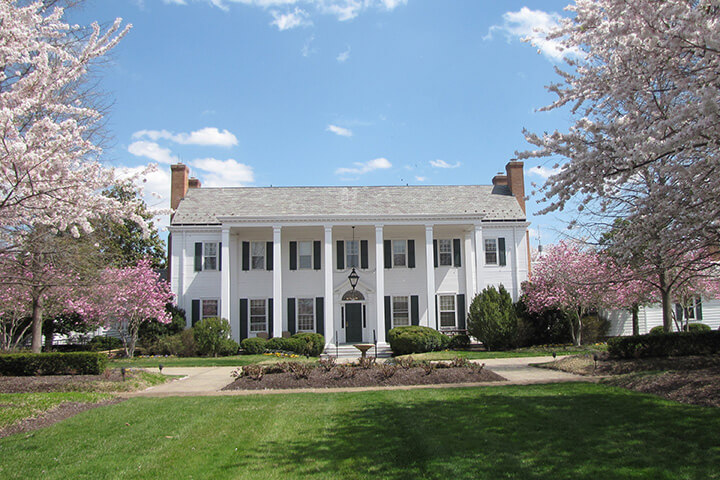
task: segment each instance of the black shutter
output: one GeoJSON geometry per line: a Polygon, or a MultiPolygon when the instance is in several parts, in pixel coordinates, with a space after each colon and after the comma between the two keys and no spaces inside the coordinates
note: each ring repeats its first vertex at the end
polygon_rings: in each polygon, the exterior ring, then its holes
{"type": "Polygon", "coordinates": [[[678,322],[682,321],[684,317],[684,309],[680,303],[676,303],[675,307],[676,313],[676,318],[678,322]]]}
{"type": "Polygon", "coordinates": [[[339,239],[336,243],[337,247],[336,256],[337,269],[339,270],[343,270],[345,269],[344,260],[344,241],[340,240],[339,239]]]}
{"type": "MultiPolygon", "coordinates": [[[[392,327],[391,296],[385,296],[384,301],[385,325],[385,329],[386,335],[392,327]]],[[[386,338],[387,341],[387,335],[386,338]]]]}
{"type": "Polygon", "coordinates": [[[407,242],[408,260],[408,267],[411,268],[415,268],[416,264],[415,263],[415,244],[414,240],[408,240],[407,242]]]}
{"type": "Polygon", "coordinates": [[[274,324],[274,315],[273,302],[273,298],[269,298],[267,302],[267,308],[268,308],[267,312],[268,324],[268,336],[271,337],[273,336],[274,327],[273,322],[274,324]]]}
{"type": "Polygon", "coordinates": [[[438,297],[439,296],[435,295],[435,303],[436,323],[436,330],[439,330],[439,314],[438,301],[438,297]]]}
{"type": "Polygon", "coordinates": [[[266,242],[266,270],[268,271],[272,271],[274,267],[274,251],[273,242],[266,242]]]}
{"type": "Polygon", "coordinates": [[[453,239],[453,247],[454,263],[454,267],[461,267],[461,243],[460,239],[453,239]]]}
{"type": "Polygon", "coordinates": [[[384,240],[383,246],[384,254],[384,268],[388,269],[392,268],[392,263],[393,255],[391,241],[389,240],[384,240]]]}
{"type": "Polygon", "coordinates": [[[369,250],[368,240],[361,240],[360,243],[361,266],[361,269],[369,269],[369,256],[368,254],[369,250]]]}
{"type": "Polygon", "coordinates": [[[202,270],[202,244],[201,242],[197,242],[195,243],[194,252],[194,271],[198,272],[202,270]]]}
{"type": "Polygon", "coordinates": [[[314,241],[313,244],[314,270],[320,270],[321,268],[321,242],[319,241],[314,241]]]}
{"type": "Polygon", "coordinates": [[[696,297],[695,310],[696,310],[695,315],[696,313],[696,320],[700,321],[703,319],[702,314],[702,302],[701,297],[696,297]]]}
{"type": "Polygon", "coordinates": [[[297,243],[296,241],[292,241],[290,242],[289,243],[289,269],[292,270],[297,270],[297,243]]]}
{"type": "Polygon", "coordinates": [[[248,299],[240,299],[240,339],[242,340],[249,337],[249,333],[248,305],[249,302],[248,299]]]}
{"type": "Polygon", "coordinates": [[[465,300],[465,294],[457,294],[457,318],[458,328],[462,330],[466,330],[466,323],[465,300]]]}
{"type": "Polygon", "coordinates": [[[316,307],[315,311],[316,319],[316,333],[324,335],[324,297],[316,297],[316,307]]]}
{"type": "Polygon", "coordinates": [[[250,268],[250,243],[246,241],[242,242],[242,270],[247,272],[250,268]]]}
{"type": "Polygon", "coordinates": [[[506,247],[505,238],[501,237],[502,238],[498,238],[498,255],[499,265],[501,266],[505,266],[506,264],[506,253],[505,249],[506,247]]]}
{"type": "Polygon", "coordinates": [[[219,272],[222,268],[222,242],[219,242],[218,245],[218,270],[219,272]]]}
{"type": "Polygon", "coordinates": [[[433,247],[434,267],[437,268],[439,264],[438,254],[439,256],[438,249],[438,241],[435,239],[433,239],[433,247]]]}
{"type": "Polygon", "coordinates": [[[191,322],[192,326],[196,326],[195,325],[200,319],[200,300],[194,299],[196,300],[192,300],[191,318],[191,322]]]}
{"type": "Polygon", "coordinates": [[[411,325],[415,325],[415,326],[419,325],[419,297],[416,295],[412,295],[410,298],[411,325]]]}
{"type": "Polygon", "coordinates": [[[294,335],[296,332],[296,320],[295,316],[296,308],[296,298],[288,298],[288,330],[291,335],[294,335]]]}

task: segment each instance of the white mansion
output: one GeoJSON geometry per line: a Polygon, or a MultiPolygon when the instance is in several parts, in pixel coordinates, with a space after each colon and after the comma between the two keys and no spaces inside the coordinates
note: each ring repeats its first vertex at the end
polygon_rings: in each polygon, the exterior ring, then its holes
{"type": "Polygon", "coordinates": [[[485,286],[503,284],[516,301],[522,283],[529,275],[529,241],[525,211],[523,162],[510,161],[506,168],[507,174],[494,176],[492,185],[452,186],[201,188],[198,179],[189,178],[189,168],[183,164],[172,165],[171,205],[175,212],[170,225],[170,280],[179,305],[188,313],[188,325],[213,315],[229,319],[234,340],[261,335],[278,336],[308,331],[324,334],[328,345],[374,341],[384,346],[388,329],[402,325],[423,325],[442,330],[465,330],[468,304],[485,286]],[[354,271],[358,276],[355,288],[351,287],[349,276],[354,271]]]}

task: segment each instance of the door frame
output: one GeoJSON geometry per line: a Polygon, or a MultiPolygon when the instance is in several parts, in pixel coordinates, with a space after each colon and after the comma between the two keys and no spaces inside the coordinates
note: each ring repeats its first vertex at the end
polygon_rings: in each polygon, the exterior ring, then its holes
{"type": "Polygon", "coordinates": [[[359,343],[364,341],[365,335],[366,311],[366,301],[348,301],[341,304],[342,308],[342,321],[344,326],[343,331],[345,343],[359,343]],[[348,311],[347,306],[350,305],[354,305],[356,304],[360,306],[360,340],[356,342],[350,342],[347,335],[348,331],[348,327],[347,316],[348,311]]]}

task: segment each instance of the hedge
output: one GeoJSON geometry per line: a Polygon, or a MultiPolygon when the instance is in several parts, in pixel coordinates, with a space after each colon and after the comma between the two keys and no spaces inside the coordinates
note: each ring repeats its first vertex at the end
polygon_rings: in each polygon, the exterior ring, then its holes
{"type": "Polygon", "coordinates": [[[421,353],[439,350],[447,347],[450,341],[450,338],[431,328],[420,326],[404,326],[392,328],[388,331],[387,338],[394,355],[401,355],[413,353],[421,353]]]}
{"type": "Polygon", "coordinates": [[[305,332],[301,333],[298,333],[292,336],[292,338],[302,340],[305,344],[305,350],[298,353],[303,353],[310,356],[319,357],[325,349],[325,339],[323,335],[317,333],[305,332]]]}
{"type": "Polygon", "coordinates": [[[276,351],[291,352],[301,354],[305,354],[306,346],[306,342],[297,338],[288,338],[277,337],[267,340],[266,349],[272,351],[276,351]]]}
{"type": "Polygon", "coordinates": [[[245,353],[250,354],[261,354],[265,352],[267,346],[268,340],[260,337],[253,337],[241,340],[241,347],[245,353]]]}
{"type": "Polygon", "coordinates": [[[80,352],[62,353],[53,352],[49,353],[28,353],[6,354],[0,355],[0,375],[13,376],[58,375],[99,375],[105,371],[108,359],[105,354],[97,352],[80,352]]]}
{"type": "Polygon", "coordinates": [[[720,331],[697,331],[693,332],[659,333],[634,336],[612,338],[608,340],[608,351],[611,356],[617,358],[633,358],[702,355],[708,355],[720,353],[720,331]]]}

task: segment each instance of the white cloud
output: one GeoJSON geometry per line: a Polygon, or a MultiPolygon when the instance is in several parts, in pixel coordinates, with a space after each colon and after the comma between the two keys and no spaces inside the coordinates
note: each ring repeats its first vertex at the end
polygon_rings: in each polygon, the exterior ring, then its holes
{"type": "Polygon", "coordinates": [[[301,9],[295,7],[294,11],[284,13],[274,10],[270,12],[273,17],[271,24],[277,26],[278,30],[282,31],[302,26],[308,26],[313,24],[308,18],[308,13],[301,9]]]}
{"type": "Polygon", "coordinates": [[[136,141],[129,145],[128,152],[136,156],[147,158],[159,163],[169,164],[176,163],[179,161],[177,157],[173,156],[171,150],[166,148],[160,147],[156,142],[142,141],[136,141]]]}
{"type": "Polygon", "coordinates": [[[240,163],[233,159],[221,160],[213,158],[203,158],[190,161],[190,165],[206,173],[199,176],[203,185],[210,187],[243,186],[254,182],[254,172],[251,166],[240,163]]]}
{"type": "Polygon", "coordinates": [[[415,180],[419,182],[423,182],[427,180],[427,177],[421,176],[415,176],[415,180]]]}
{"type": "MultiPolygon", "coordinates": [[[[142,198],[148,206],[150,210],[166,210],[170,208],[170,188],[171,184],[170,169],[162,166],[147,173],[144,178],[140,178],[135,182],[137,186],[142,188],[142,198]]],[[[136,167],[121,167],[116,170],[118,177],[123,179],[139,176],[148,166],[138,166],[136,167]]],[[[164,230],[169,224],[169,215],[160,215],[152,219],[159,230],[164,230]]]]}
{"type": "Polygon", "coordinates": [[[340,53],[336,58],[336,59],[339,63],[343,63],[349,59],[351,50],[349,46],[348,46],[346,50],[340,53]]]}
{"type": "Polygon", "coordinates": [[[440,159],[435,159],[437,160],[431,160],[430,163],[431,166],[437,168],[443,168],[447,169],[458,168],[461,164],[462,163],[458,162],[454,164],[450,164],[445,161],[440,159]]]}
{"type": "Polygon", "coordinates": [[[560,172],[560,168],[549,168],[542,166],[533,166],[528,171],[529,174],[533,174],[545,179],[560,172]]]}
{"type": "Polygon", "coordinates": [[[176,134],[166,130],[141,130],[133,133],[132,138],[136,139],[147,138],[153,141],[164,139],[172,141],[179,144],[186,145],[215,146],[230,147],[238,144],[237,137],[226,129],[221,131],[217,128],[213,127],[207,127],[188,133],[180,133],[176,134]]]}
{"type": "Polygon", "coordinates": [[[352,137],[353,135],[352,131],[349,129],[334,125],[328,125],[325,131],[329,131],[339,136],[348,137],[352,137]]]}
{"type": "Polygon", "coordinates": [[[392,167],[392,164],[385,158],[381,157],[381,158],[374,159],[367,162],[354,162],[355,167],[349,168],[347,167],[339,168],[334,172],[338,175],[349,174],[362,174],[381,169],[388,169],[392,167]]]}
{"type": "Polygon", "coordinates": [[[518,12],[507,12],[503,14],[503,24],[491,26],[484,40],[491,40],[495,32],[503,32],[508,40],[515,38],[530,42],[533,46],[537,47],[539,52],[553,61],[559,61],[568,56],[579,56],[580,52],[576,49],[564,49],[560,39],[548,39],[547,34],[558,26],[563,16],[556,13],[550,13],[539,10],[531,10],[527,7],[522,7],[518,12]]]}
{"type": "Polygon", "coordinates": [[[307,57],[312,54],[316,52],[316,50],[312,46],[313,41],[315,40],[315,36],[311,35],[306,41],[303,46],[301,50],[301,53],[303,57],[307,57]]]}

